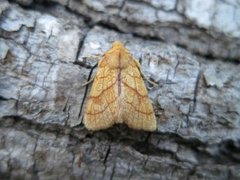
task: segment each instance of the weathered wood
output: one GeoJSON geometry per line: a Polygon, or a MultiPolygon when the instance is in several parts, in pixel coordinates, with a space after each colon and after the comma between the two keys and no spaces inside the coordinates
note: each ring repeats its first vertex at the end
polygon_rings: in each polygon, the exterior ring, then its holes
{"type": "MultiPolygon", "coordinates": [[[[206,19],[197,19],[191,22],[187,21],[196,16],[187,2],[169,5],[156,4],[157,1],[146,2],[132,1],[101,1],[85,1],[81,3],[77,1],[71,0],[58,3],[33,5],[30,1],[23,1],[26,8],[3,0],[0,5],[0,158],[0,179],[126,179],[239,179],[240,159],[240,74],[240,66],[235,62],[223,61],[223,59],[239,59],[239,51],[233,50],[240,45],[238,30],[220,30],[223,37],[219,38],[219,29],[211,29],[206,19]],[[81,122],[84,109],[84,103],[86,86],[82,88],[97,60],[91,56],[104,53],[114,40],[121,40],[135,57],[140,60],[144,75],[159,85],[155,88],[148,84],[150,96],[153,102],[158,122],[158,131],[153,133],[132,130],[123,125],[117,125],[110,129],[93,133],[86,130],[81,122]],[[98,21],[102,25],[85,22],[89,18],[98,21]],[[182,42],[186,50],[168,42],[178,43],[182,42]],[[209,54],[213,57],[211,61],[205,57],[209,54]],[[157,39],[145,39],[148,35],[157,39]],[[139,16],[134,10],[138,7],[139,16]],[[160,29],[162,26],[166,26],[166,30],[160,29]],[[173,19],[164,20],[165,16],[173,19]],[[213,42],[214,46],[205,45],[213,42]],[[196,51],[204,56],[197,56],[196,51]],[[196,27],[189,26],[195,22],[196,27]],[[130,32],[128,35],[120,31],[130,32]],[[156,40],[163,37],[164,41],[156,40]],[[77,11],[75,15],[71,10],[77,11]],[[69,7],[68,11],[63,6],[69,7]]],[[[239,10],[239,4],[229,5],[239,10]]],[[[215,24],[216,28],[221,25],[215,24]]]]}

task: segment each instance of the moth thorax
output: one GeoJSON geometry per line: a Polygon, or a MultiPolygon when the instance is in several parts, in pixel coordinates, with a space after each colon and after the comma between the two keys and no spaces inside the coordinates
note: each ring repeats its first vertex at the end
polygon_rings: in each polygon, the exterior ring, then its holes
{"type": "Polygon", "coordinates": [[[129,60],[129,54],[128,54],[121,48],[111,52],[111,56],[107,55],[108,64],[111,69],[124,69],[128,66],[129,60]]]}

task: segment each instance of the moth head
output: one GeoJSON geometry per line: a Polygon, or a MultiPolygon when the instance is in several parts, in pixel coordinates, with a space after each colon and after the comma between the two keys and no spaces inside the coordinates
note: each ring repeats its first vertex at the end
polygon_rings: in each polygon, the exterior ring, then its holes
{"type": "Polygon", "coordinates": [[[124,47],[123,43],[117,40],[118,41],[116,41],[112,44],[112,48],[120,47],[124,47]]]}

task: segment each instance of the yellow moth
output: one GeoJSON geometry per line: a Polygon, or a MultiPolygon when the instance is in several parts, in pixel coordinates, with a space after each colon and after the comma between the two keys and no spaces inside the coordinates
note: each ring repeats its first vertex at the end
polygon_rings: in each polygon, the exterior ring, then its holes
{"type": "Polygon", "coordinates": [[[117,123],[126,123],[130,128],[148,131],[152,131],[156,130],[156,119],[152,105],[148,95],[148,93],[141,75],[140,64],[130,53],[121,42],[117,41],[112,44],[111,49],[107,51],[99,62],[97,71],[88,99],[85,111],[84,119],[84,123],[87,129],[92,130],[99,130],[108,128],[117,123]]]}

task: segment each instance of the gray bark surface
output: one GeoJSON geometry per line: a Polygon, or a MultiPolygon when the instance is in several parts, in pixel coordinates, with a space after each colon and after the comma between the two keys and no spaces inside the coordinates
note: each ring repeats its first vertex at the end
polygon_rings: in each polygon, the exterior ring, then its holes
{"type": "Polygon", "coordinates": [[[239,64],[240,52],[240,4],[238,0],[210,1],[203,3],[199,0],[187,1],[125,0],[79,1],[73,0],[47,1],[17,0],[16,2],[0,1],[0,166],[0,179],[240,179],[240,68],[239,64]],[[159,85],[154,87],[146,83],[149,90],[149,95],[153,102],[158,124],[158,131],[151,133],[133,130],[123,125],[117,125],[109,129],[96,132],[87,131],[82,122],[88,89],[82,86],[87,80],[94,66],[99,59],[93,58],[94,55],[102,54],[111,47],[111,43],[116,40],[121,40],[135,57],[140,60],[144,75],[159,85]]]}

